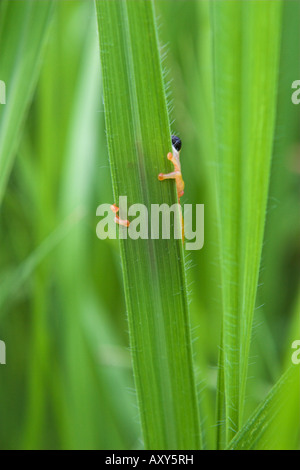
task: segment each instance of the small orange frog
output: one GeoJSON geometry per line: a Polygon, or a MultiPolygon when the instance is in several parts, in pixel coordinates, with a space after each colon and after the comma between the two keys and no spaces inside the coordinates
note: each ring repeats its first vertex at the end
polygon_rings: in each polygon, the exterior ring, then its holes
{"type": "Polygon", "coordinates": [[[168,179],[175,179],[178,199],[178,203],[180,207],[181,224],[182,236],[182,242],[184,242],[184,225],[182,213],[180,203],[180,199],[184,193],[184,187],[185,185],[183,180],[181,171],[180,154],[182,143],[179,137],[172,135],[172,147],[173,153],[169,152],[167,158],[173,163],[174,167],[174,171],[170,173],[166,174],[160,173],[157,178],[161,181],[168,179]]]}
{"type": "MultiPolygon", "coordinates": [[[[173,163],[174,167],[174,171],[170,173],[165,174],[161,173],[158,176],[159,182],[167,179],[175,179],[179,206],[180,206],[180,199],[184,193],[184,183],[181,171],[180,154],[182,143],[179,137],[172,135],[172,147],[173,153],[169,152],[166,157],[173,163]]],[[[119,207],[114,204],[111,206],[111,210],[116,214],[115,218],[115,222],[122,226],[129,227],[130,222],[127,220],[120,219],[117,213],[119,211],[119,207]]],[[[182,242],[184,242],[184,226],[182,212],[180,214],[181,218],[182,242]]]]}
{"type": "Polygon", "coordinates": [[[160,173],[157,178],[161,181],[168,179],[175,179],[176,183],[177,192],[178,198],[178,202],[180,202],[180,198],[184,195],[184,183],[181,172],[180,153],[182,144],[180,139],[174,135],[172,137],[172,143],[173,153],[169,152],[167,158],[173,163],[174,167],[174,171],[170,173],[166,174],[160,173]]]}

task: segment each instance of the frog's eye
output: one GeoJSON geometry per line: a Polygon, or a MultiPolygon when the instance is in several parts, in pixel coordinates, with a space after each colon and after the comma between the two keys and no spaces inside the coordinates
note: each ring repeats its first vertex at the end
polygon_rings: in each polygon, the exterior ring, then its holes
{"type": "Polygon", "coordinates": [[[179,152],[181,149],[182,143],[179,137],[178,137],[174,135],[172,135],[172,145],[176,150],[177,151],[179,152]]]}

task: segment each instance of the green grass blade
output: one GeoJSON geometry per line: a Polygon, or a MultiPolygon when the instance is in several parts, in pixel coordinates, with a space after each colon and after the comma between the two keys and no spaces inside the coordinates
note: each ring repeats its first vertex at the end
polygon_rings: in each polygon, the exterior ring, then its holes
{"type": "MultiPolygon", "coordinates": [[[[145,447],[153,449],[196,449],[200,447],[198,412],[193,371],[183,253],[180,240],[129,240],[120,240],[122,261],[133,363],[145,447]]],[[[166,203],[170,205],[176,202],[176,194],[173,182],[162,184],[157,179],[158,172],[170,171],[170,166],[166,158],[167,152],[171,150],[169,125],[153,11],[152,1],[115,1],[101,0],[96,2],[98,17],[107,134],[114,193],[117,204],[119,196],[128,196],[128,204],[141,203],[147,206],[149,211],[152,203],[166,203]]]]}
{"type": "Polygon", "coordinates": [[[243,14],[248,26],[242,55],[247,58],[243,65],[243,98],[244,108],[242,152],[243,156],[242,181],[243,186],[242,201],[242,237],[241,256],[243,267],[241,274],[242,298],[240,305],[241,323],[240,335],[241,348],[240,352],[241,388],[240,399],[241,419],[244,405],[252,325],[259,275],[263,242],[272,155],[275,136],[274,137],[277,106],[277,93],[279,74],[279,63],[281,40],[282,14],[282,1],[259,2],[245,3],[243,14]]]}
{"type": "Polygon", "coordinates": [[[3,0],[0,4],[0,45],[1,51],[10,51],[0,55],[0,79],[4,81],[6,86],[6,104],[0,106],[0,204],[3,197],[7,181],[9,177],[20,136],[21,129],[28,106],[32,97],[40,68],[41,60],[52,12],[53,2],[48,0],[42,2],[29,0],[25,2],[9,1],[3,0]]]}
{"type": "Polygon", "coordinates": [[[227,450],[278,450],[295,449],[299,435],[300,407],[300,371],[299,366],[292,366],[280,379],[271,390],[266,398],[253,415],[236,435],[229,445],[227,450]]]}
{"type": "Polygon", "coordinates": [[[227,443],[232,439],[242,423],[252,326],[261,257],[266,210],[276,111],[276,98],[281,31],[281,11],[282,5],[280,1],[258,2],[215,1],[212,5],[213,34],[214,40],[215,107],[217,139],[217,189],[219,205],[219,221],[221,240],[221,260],[223,303],[223,326],[224,374],[226,409],[226,427],[227,443]]]}
{"type": "Polygon", "coordinates": [[[222,88],[215,86],[215,101],[216,129],[218,146],[217,151],[218,158],[217,175],[217,190],[219,198],[219,221],[221,233],[221,267],[223,302],[223,343],[224,381],[226,405],[226,432],[229,439],[233,436],[238,426],[239,416],[238,402],[239,390],[239,335],[238,306],[239,248],[238,244],[239,234],[240,190],[240,149],[241,93],[241,7],[241,2],[227,1],[229,2],[213,2],[212,8],[214,47],[214,56],[215,84],[224,76],[222,88]]]}

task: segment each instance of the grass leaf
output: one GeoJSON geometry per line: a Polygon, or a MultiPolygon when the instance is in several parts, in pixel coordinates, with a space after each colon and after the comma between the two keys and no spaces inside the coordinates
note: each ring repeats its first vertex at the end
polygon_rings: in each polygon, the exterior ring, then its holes
{"type": "Polygon", "coordinates": [[[227,443],[231,440],[242,424],[253,317],[261,258],[268,191],[276,112],[276,100],[281,32],[281,11],[282,5],[280,1],[258,2],[217,1],[212,3],[212,10],[214,46],[214,90],[217,142],[217,161],[216,172],[221,248],[221,258],[223,309],[224,380],[226,408],[226,427],[227,443]]]}
{"type": "Polygon", "coordinates": [[[300,371],[299,366],[292,366],[287,371],[278,381],[258,408],[253,415],[236,435],[228,446],[228,450],[283,450],[296,448],[299,435],[299,427],[300,405],[299,397],[300,393],[300,371]],[[290,426],[286,427],[287,418],[290,426]]]}
{"type": "MultiPolygon", "coordinates": [[[[141,240],[121,239],[120,243],[133,363],[145,447],[153,449],[196,449],[200,447],[198,412],[193,371],[183,252],[180,240],[141,240]]],[[[142,202],[150,211],[150,205],[166,203],[170,205],[176,203],[175,184],[171,181],[162,183],[157,180],[158,173],[170,171],[170,164],[165,156],[171,149],[170,132],[152,2],[140,0],[120,2],[101,0],[96,2],[98,17],[107,135],[115,201],[118,205],[118,196],[128,196],[128,205],[142,202]]]]}

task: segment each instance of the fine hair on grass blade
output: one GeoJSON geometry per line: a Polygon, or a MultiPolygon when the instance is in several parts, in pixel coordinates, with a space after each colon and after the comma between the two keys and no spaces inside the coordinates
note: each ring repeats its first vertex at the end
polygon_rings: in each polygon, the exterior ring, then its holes
{"type": "MultiPolygon", "coordinates": [[[[198,449],[200,445],[199,419],[193,367],[187,301],[187,296],[182,243],[177,239],[163,240],[130,240],[120,240],[125,292],[128,313],[129,331],[136,387],[145,448],[152,449],[198,449]]],[[[166,203],[170,206],[176,202],[175,182],[160,183],[157,177],[160,172],[170,172],[170,164],[165,156],[171,151],[170,130],[158,46],[158,42],[152,1],[120,1],[98,0],[96,4],[98,19],[106,126],[114,195],[116,204],[120,196],[128,196],[128,204],[143,203],[150,211],[150,205],[166,203]]]]}
{"type": "Polygon", "coordinates": [[[228,450],[279,450],[292,449],[298,445],[299,433],[300,403],[300,370],[299,366],[291,366],[273,387],[265,399],[233,439],[228,446],[228,450]]]}

